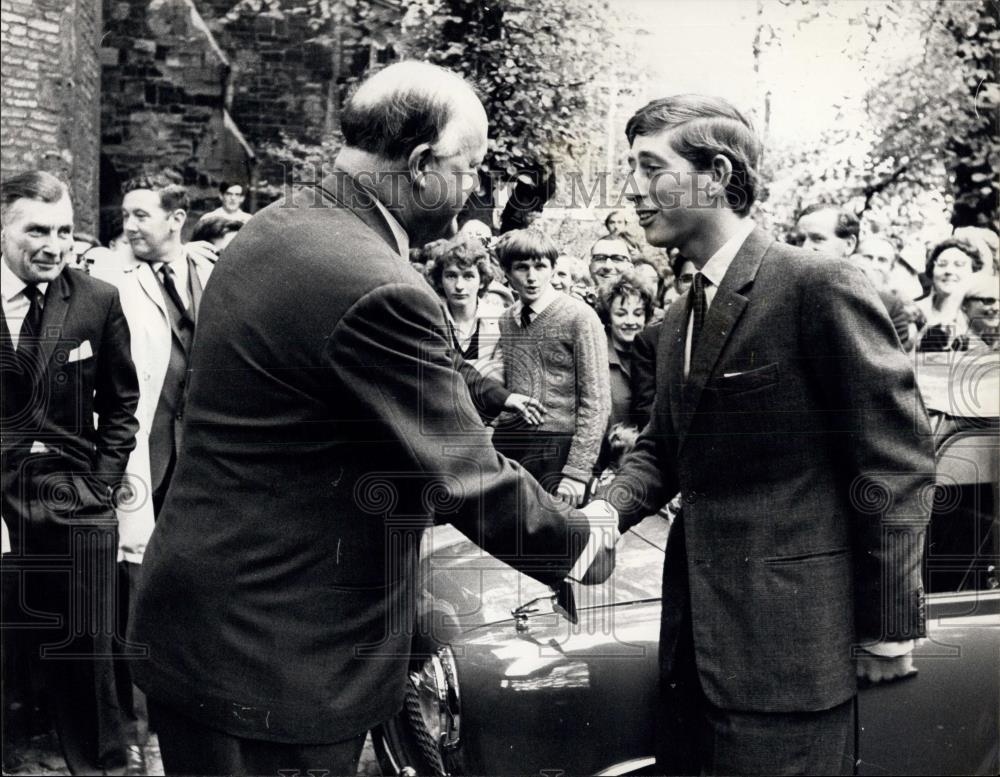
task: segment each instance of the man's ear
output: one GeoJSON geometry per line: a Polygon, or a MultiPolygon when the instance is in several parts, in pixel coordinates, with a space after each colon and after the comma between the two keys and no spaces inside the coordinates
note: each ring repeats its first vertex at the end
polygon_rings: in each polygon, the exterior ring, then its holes
{"type": "Polygon", "coordinates": [[[170,214],[176,224],[178,233],[180,233],[186,220],[186,211],[182,209],[176,209],[170,214]]]}
{"type": "Polygon", "coordinates": [[[712,198],[723,195],[732,178],[733,169],[732,162],[724,154],[716,154],[713,158],[711,164],[711,174],[712,178],[709,188],[709,192],[712,198]]]}
{"type": "Polygon", "coordinates": [[[854,235],[850,235],[846,240],[848,247],[847,256],[853,255],[857,248],[858,242],[858,237],[854,235]]]}
{"type": "Polygon", "coordinates": [[[412,180],[416,186],[423,186],[423,178],[430,164],[433,155],[432,146],[428,143],[422,143],[414,147],[409,156],[407,165],[412,180]]]}

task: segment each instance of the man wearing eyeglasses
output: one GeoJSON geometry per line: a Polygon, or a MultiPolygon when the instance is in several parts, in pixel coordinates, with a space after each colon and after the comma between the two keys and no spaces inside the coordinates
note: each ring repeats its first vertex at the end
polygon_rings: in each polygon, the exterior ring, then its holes
{"type": "Polygon", "coordinates": [[[988,347],[994,350],[1000,350],[1000,289],[1000,282],[996,276],[980,273],[975,279],[964,297],[962,308],[969,322],[970,349],[976,347],[988,347]]]}
{"type": "Polygon", "coordinates": [[[613,283],[622,272],[632,266],[632,262],[627,243],[621,238],[608,236],[597,241],[591,248],[589,270],[592,279],[597,286],[607,283],[613,283]]]}

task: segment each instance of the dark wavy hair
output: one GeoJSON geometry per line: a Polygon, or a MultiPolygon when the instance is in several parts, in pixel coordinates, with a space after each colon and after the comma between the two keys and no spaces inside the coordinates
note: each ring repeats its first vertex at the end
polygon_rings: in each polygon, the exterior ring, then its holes
{"type": "Polygon", "coordinates": [[[750,121],[738,109],[722,98],[695,94],[683,94],[652,101],[638,111],[628,120],[625,132],[630,145],[637,136],[646,136],[666,130],[676,130],[671,137],[671,148],[699,170],[710,171],[713,158],[721,154],[728,158],[732,166],[732,175],[725,192],[728,205],[737,214],[746,216],[756,199],[760,183],[758,168],[762,150],[762,144],[750,121]]]}
{"type": "Polygon", "coordinates": [[[449,239],[440,239],[427,244],[421,249],[421,261],[424,265],[427,277],[437,292],[443,295],[443,271],[453,265],[461,269],[475,268],[479,272],[480,279],[479,298],[483,297],[494,278],[489,251],[478,238],[464,235],[458,235],[449,239]]]}
{"type": "Polygon", "coordinates": [[[625,270],[613,282],[603,284],[599,287],[596,309],[600,319],[605,326],[610,326],[610,310],[615,299],[635,294],[639,296],[642,304],[647,324],[654,312],[654,299],[650,289],[635,274],[632,270],[625,270]]]}
{"type": "Polygon", "coordinates": [[[814,203],[805,207],[796,215],[795,222],[810,214],[827,210],[831,210],[837,212],[837,219],[834,230],[835,236],[841,240],[851,237],[858,238],[860,233],[860,222],[855,214],[834,204],[826,203],[814,203]]]}
{"type": "Polygon", "coordinates": [[[141,174],[126,181],[122,187],[123,195],[136,190],[152,190],[158,194],[161,206],[167,212],[182,210],[186,212],[190,211],[190,201],[187,189],[182,183],[181,177],[172,171],[164,171],[154,174],[141,174]]]}
{"type": "Polygon", "coordinates": [[[238,232],[244,224],[241,220],[233,219],[223,216],[215,216],[205,215],[200,218],[195,227],[191,237],[192,241],[206,241],[210,242],[219,239],[232,232],[238,232]]]}
{"type": "Polygon", "coordinates": [[[979,272],[984,267],[984,260],[979,249],[970,242],[962,238],[951,237],[939,242],[929,251],[925,271],[928,278],[932,277],[934,266],[939,255],[949,248],[957,248],[970,257],[973,272],[979,272]]]}

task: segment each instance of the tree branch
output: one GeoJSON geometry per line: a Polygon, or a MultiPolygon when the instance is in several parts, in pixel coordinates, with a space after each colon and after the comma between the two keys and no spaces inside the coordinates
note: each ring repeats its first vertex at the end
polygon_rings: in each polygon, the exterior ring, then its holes
{"type": "Polygon", "coordinates": [[[863,192],[865,198],[864,205],[859,214],[859,218],[870,209],[872,199],[876,195],[880,193],[901,180],[903,175],[909,170],[910,165],[907,163],[898,167],[888,176],[877,182],[864,187],[863,192]]]}

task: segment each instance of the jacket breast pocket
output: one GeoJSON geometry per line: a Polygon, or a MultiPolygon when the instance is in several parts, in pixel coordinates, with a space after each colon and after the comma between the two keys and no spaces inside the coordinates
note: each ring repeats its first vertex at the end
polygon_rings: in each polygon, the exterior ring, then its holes
{"type": "Polygon", "coordinates": [[[725,372],[709,380],[706,386],[720,397],[737,395],[770,387],[777,384],[779,379],[779,372],[778,363],[772,363],[751,370],[736,372],[725,372]]]}

